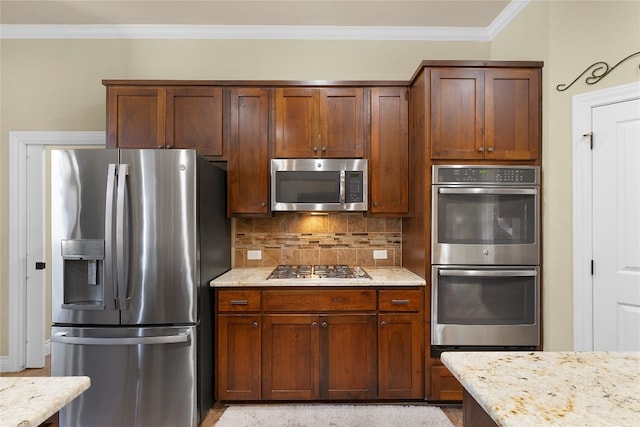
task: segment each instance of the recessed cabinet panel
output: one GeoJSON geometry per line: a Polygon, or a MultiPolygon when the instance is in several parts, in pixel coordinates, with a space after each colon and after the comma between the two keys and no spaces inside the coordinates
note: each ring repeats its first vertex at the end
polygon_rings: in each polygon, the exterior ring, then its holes
{"type": "Polygon", "coordinates": [[[218,389],[217,398],[223,400],[256,400],[260,398],[261,368],[261,333],[260,324],[261,320],[259,315],[220,315],[218,319],[218,352],[218,362],[217,379],[218,389]]]}
{"type": "Polygon", "coordinates": [[[194,148],[202,155],[207,156],[223,156],[222,119],[222,87],[172,87],[167,89],[166,134],[166,148],[194,148]]]}
{"type": "Polygon", "coordinates": [[[238,214],[250,214],[263,215],[269,213],[269,156],[268,152],[269,136],[269,90],[260,88],[232,88],[230,92],[228,144],[228,210],[231,215],[238,214]]]}
{"type": "Polygon", "coordinates": [[[369,214],[376,214],[402,216],[408,213],[409,174],[408,107],[408,93],[406,88],[400,87],[371,88],[371,125],[370,168],[370,201],[369,214]]]}
{"type": "Polygon", "coordinates": [[[165,92],[164,88],[142,87],[108,87],[107,92],[107,148],[164,148],[165,92]]]}

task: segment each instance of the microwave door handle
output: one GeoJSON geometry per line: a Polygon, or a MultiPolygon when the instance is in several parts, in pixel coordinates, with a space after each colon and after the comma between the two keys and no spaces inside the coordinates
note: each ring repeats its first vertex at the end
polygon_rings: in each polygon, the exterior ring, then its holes
{"type": "Polygon", "coordinates": [[[344,204],[346,200],[346,194],[345,196],[346,190],[346,174],[344,170],[340,170],[340,204],[344,204]]]}
{"type": "Polygon", "coordinates": [[[534,188],[481,188],[477,187],[471,188],[459,188],[446,187],[437,189],[439,194],[458,194],[462,195],[477,194],[488,194],[493,195],[497,194],[514,195],[535,195],[538,191],[534,188]]]}
{"type": "Polygon", "coordinates": [[[439,270],[438,273],[441,276],[455,276],[478,277],[533,277],[537,276],[537,272],[534,270],[466,270],[459,270],[448,269],[444,270],[439,270]]]}

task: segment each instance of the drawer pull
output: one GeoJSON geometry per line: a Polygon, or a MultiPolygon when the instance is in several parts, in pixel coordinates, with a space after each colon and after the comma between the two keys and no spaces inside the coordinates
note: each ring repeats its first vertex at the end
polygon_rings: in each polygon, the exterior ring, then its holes
{"type": "Polygon", "coordinates": [[[252,325],[253,329],[257,329],[258,328],[258,324],[257,322],[253,322],[252,325]]]}
{"type": "Polygon", "coordinates": [[[405,299],[392,299],[391,303],[394,305],[409,305],[410,301],[411,300],[405,299]]]}
{"type": "Polygon", "coordinates": [[[386,327],[387,326],[387,322],[383,321],[382,320],[381,325],[382,327],[386,327]]]}
{"type": "Polygon", "coordinates": [[[233,305],[248,305],[248,300],[230,300],[230,304],[233,305]]]}

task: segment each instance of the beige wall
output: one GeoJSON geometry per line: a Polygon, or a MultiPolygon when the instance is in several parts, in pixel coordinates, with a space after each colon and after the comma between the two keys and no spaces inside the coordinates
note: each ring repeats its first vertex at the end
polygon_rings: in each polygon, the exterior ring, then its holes
{"type": "Polygon", "coordinates": [[[408,80],[422,59],[493,59],[544,60],[544,98],[543,161],[545,193],[544,197],[545,305],[544,313],[546,348],[550,350],[572,349],[571,228],[571,95],[638,80],[637,62],[622,66],[595,88],[580,84],[564,93],[555,93],[554,86],[571,80],[591,63],[601,60],[613,63],[638,49],[640,18],[640,2],[546,1],[534,0],[509,27],[491,43],[467,42],[271,41],[170,40],[1,40],[0,115],[0,356],[7,355],[8,245],[8,132],[20,130],[104,130],[105,114],[105,97],[101,79],[263,79],[302,80],[408,80]]]}

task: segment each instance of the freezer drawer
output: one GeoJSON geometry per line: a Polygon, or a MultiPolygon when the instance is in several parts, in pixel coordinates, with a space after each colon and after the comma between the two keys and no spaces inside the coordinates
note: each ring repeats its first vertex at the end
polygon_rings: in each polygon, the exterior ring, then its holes
{"type": "Polygon", "coordinates": [[[157,327],[153,328],[119,327],[114,328],[104,327],[52,327],[51,350],[51,376],[84,375],[91,377],[91,387],[84,393],[60,411],[60,426],[67,426],[125,427],[168,426],[198,426],[196,352],[196,326],[184,327],[157,327]]]}

